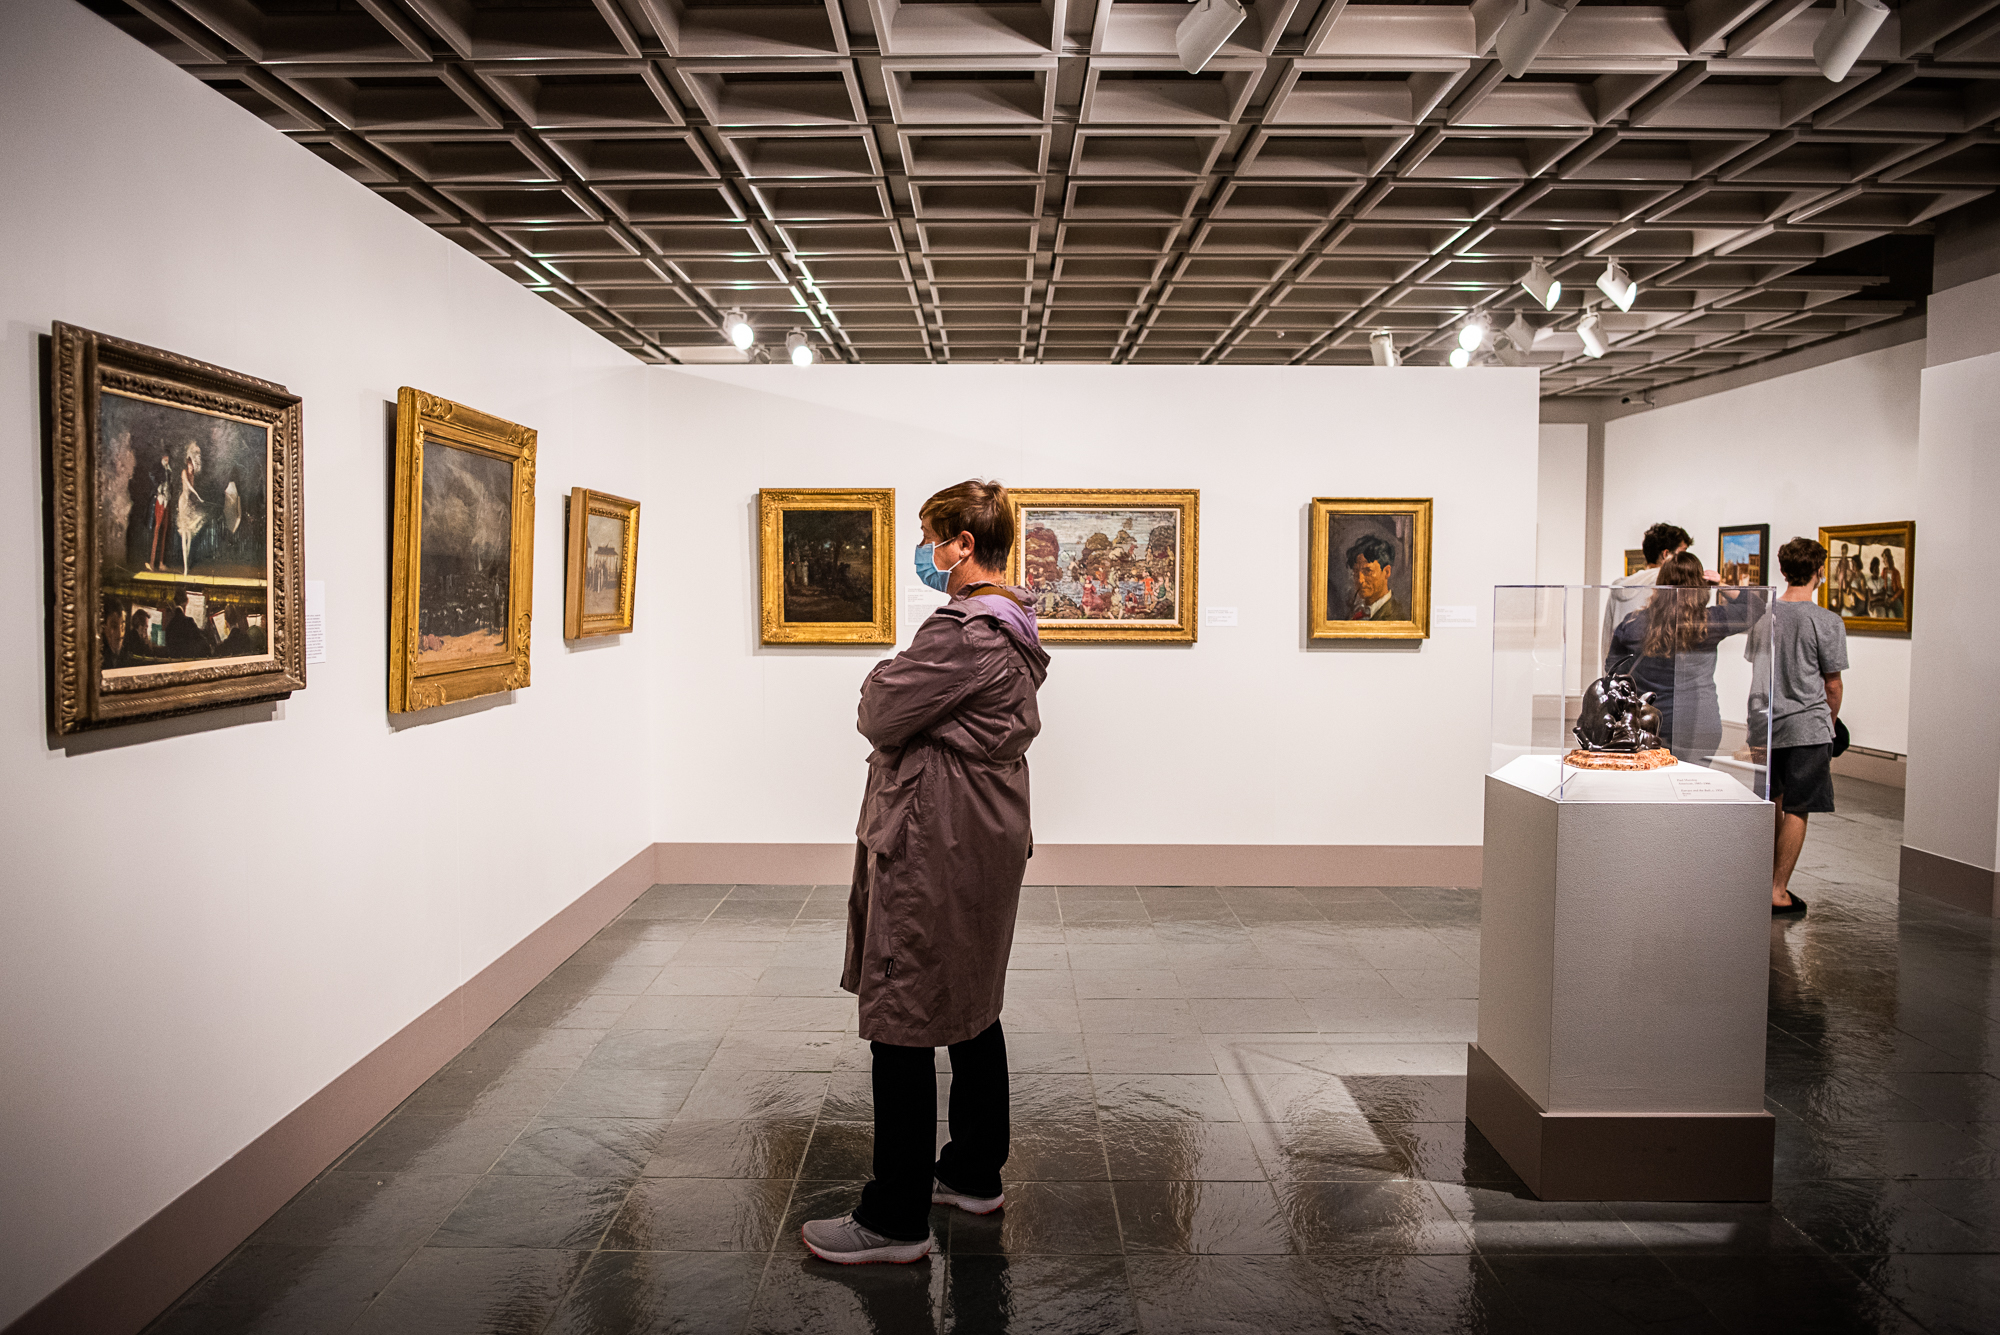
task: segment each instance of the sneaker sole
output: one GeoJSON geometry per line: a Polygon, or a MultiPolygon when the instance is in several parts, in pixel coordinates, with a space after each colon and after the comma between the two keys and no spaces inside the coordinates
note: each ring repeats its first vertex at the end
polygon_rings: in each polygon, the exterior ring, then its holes
{"type": "Polygon", "coordinates": [[[879,1263],[908,1264],[925,1258],[932,1251],[932,1239],[918,1243],[900,1244],[847,1253],[834,1253],[823,1250],[806,1238],[802,1228],[801,1241],[818,1258],[835,1264],[852,1265],[879,1263]]]}
{"type": "Polygon", "coordinates": [[[1004,1195],[992,1199],[971,1198],[949,1193],[934,1193],[932,1200],[933,1205],[949,1205],[975,1216],[984,1216],[998,1211],[1003,1208],[1005,1201],[1004,1195]]]}

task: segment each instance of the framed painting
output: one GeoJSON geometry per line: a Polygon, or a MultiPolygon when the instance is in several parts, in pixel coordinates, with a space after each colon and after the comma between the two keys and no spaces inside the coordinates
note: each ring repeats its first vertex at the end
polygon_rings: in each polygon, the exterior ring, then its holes
{"type": "Polygon", "coordinates": [[[573,639],[627,633],[632,629],[640,503],[579,487],[572,489],[568,502],[564,636],[573,639]]]}
{"type": "Polygon", "coordinates": [[[1717,568],[1723,585],[1735,587],[1771,585],[1770,527],[1765,524],[1724,527],[1719,530],[1717,568]]]}
{"type": "Polygon", "coordinates": [[[1311,504],[1308,617],[1310,639],[1423,639],[1429,636],[1432,501],[1428,498],[1402,499],[1315,498],[1311,504]]]}
{"type": "Polygon", "coordinates": [[[1825,577],[1817,594],[1820,605],[1840,613],[1849,633],[1901,636],[1910,634],[1914,584],[1914,521],[1875,524],[1820,527],[1818,541],[1828,552],[1825,577]]]}
{"type": "Polygon", "coordinates": [[[764,644],[893,644],[896,640],[893,489],[764,489],[759,491],[761,636],[764,644]]]}
{"type": "Polygon", "coordinates": [[[50,403],[52,724],[59,734],[241,703],[279,699],[304,688],[301,399],[276,383],[58,322],[52,327],[50,403]]]}
{"type": "Polygon", "coordinates": [[[1194,643],[1197,637],[1198,581],[1198,490],[1010,490],[1017,537],[1008,561],[1007,580],[1033,593],[1040,637],[1048,641],[1194,643]]]}
{"type": "Polygon", "coordinates": [[[1647,568],[1647,560],[1643,549],[1624,549],[1624,575],[1629,576],[1647,568]]]}
{"type": "Polygon", "coordinates": [[[389,705],[391,712],[408,712],[529,686],[536,431],[407,386],[398,395],[392,564],[389,705]]]}

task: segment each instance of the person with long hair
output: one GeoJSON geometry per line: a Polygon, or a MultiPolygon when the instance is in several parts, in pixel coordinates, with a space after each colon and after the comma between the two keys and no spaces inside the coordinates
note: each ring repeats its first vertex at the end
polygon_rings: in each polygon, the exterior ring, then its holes
{"type": "Polygon", "coordinates": [[[1704,765],[1719,749],[1723,730],[1715,680],[1716,650],[1724,639],[1747,632],[1763,611],[1763,599],[1755,595],[1729,589],[1713,600],[1699,558],[1684,552],[1668,557],[1660,566],[1656,587],[1643,608],[1627,617],[1615,630],[1605,664],[1605,673],[1630,672],[1641,690],[1651,692],[1661,717],[1661,738],[1679,760],[1704,765]]]}

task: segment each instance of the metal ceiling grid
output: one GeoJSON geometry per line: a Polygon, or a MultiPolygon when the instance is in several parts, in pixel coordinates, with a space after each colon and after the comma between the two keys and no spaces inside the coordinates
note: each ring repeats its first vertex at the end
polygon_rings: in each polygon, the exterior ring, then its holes
{"type": "Polygon", "coordinates": [[[1913,301],[1840,254],[1879,237],[1929,231],[1938,217],[2000,185],[2000,0],[1902,0],[1842,82],[1821,77],[1811,55],[1832,0],[1580,0],[1521,78],[1504,77],[1493,39],[1517,0],[1250,0],[1246,21],[1198,75],[1181,70],[1173,45],[1184,4],[1115,0],[805,0],[81,0],[301,144],[645,360],[730,360],[721,315],[742,308],[769,347],[799,326],[829,355],[856,362],[978,361],[1367,364],[1370,334],[1387,328],[1408,363],[1443,362],[1469,312],[1528,319],[1545,396],[1629,395],[1755,361],[1902,315],[1913,301]],[[1629,313],[1601,300],[1594,280],[1614,257],[1641,288],[1629,313]],[[1566,291],[1547,312],[1518,283],[1539,259],[1566,291]],[[1610,350],[1588,358],[1576,326],[1594,304],[1610,350]]]}

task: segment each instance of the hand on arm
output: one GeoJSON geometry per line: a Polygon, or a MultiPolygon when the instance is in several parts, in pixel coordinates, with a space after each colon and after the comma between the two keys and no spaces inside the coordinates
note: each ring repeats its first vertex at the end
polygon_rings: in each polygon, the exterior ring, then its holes
{"type": "Polygon", "coordinates": [[[861,690],[858,729],[877,748],[896,748],[954,710],[979,682],[974,663],[962,646],[963,623],[952,617],[933,616],[922,625],[909,649],[872,669],[861,690]]]}

